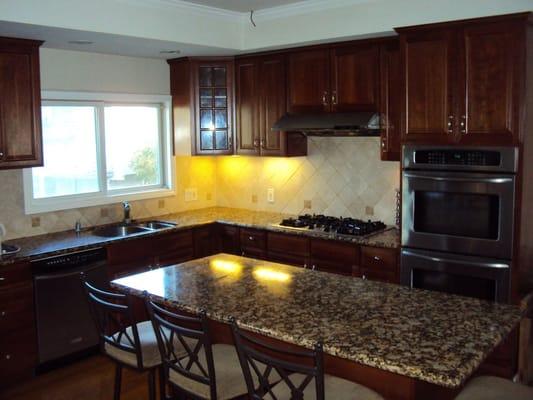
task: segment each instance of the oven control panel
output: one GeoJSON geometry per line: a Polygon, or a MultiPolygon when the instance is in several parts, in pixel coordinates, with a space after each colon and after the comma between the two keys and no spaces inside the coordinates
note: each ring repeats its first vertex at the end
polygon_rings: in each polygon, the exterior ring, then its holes
{"type": "Polygon", "coordinates": [[[500,153],[496,151],[466,150],[436,149],[429,149],[427,150],[416,150],[415,155],[414,164],[420,164],[443,165],[457,165],[480,166],[499,166],[501,162],[500,157],[500,153]]]}

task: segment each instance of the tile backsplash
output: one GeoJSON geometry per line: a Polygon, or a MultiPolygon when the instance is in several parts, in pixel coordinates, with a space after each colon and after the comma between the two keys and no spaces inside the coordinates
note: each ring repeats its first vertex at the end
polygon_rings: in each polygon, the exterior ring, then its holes
{"type": "Polygon", "coordinates": [[[222,206],[281,212],[292,214],[311,213],[321,213],[336,216],[383,220],[386,224],[395,224],[396,192],[400,180],[399,162],[380,162],[380,138],[335,138],[309,137],[308,142],[308,156],[295,158],[221,157],[217,162],[217,205],[222,206]],[[268,202],[268,189],[274,189],[274,202],[268,202]]]}
{"type": "MultiPolygon", "coordinates": [[[[131,202],[133,218],[147,218],[187,210],[216,206],[220,206],[280,212],[293,214],[308,213],[322,213],[337,216],[380,219],[389,224],[395,224],[395,189],[399,187],[399,163],[379,161],[379,138],[308,138],[308,157],[286,158],[230,156],[226,157],[176,157],[176,196],[164,198],[131,202]],[[184,194],[186,188],[197,188],[197,200],[186,202],[184,194]],[[269,202],[267,196],[268,189],[274,189],[274,202],[269,202]]],[[[30,216],[24,214],[22,170],[0,171],[0,222],[6,225],[9,239],[46,233],[73,229],[76,220],[81,220],[83,227],[120,221],[122,217],[120,204],[84,208],[45,213],[30,216]]]]}

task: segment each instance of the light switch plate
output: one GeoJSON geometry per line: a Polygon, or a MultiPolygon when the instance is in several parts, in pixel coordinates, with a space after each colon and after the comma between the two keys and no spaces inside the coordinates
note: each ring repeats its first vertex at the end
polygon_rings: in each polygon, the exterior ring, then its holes
{"type": "Polygon", "coordinates": [[[267,191],[267,201],[270,203],[274,203],[275,201],[275,193],[274,188],[268,188],[267,191]]]}
{"type": "Polygon", "coordinates": [[[196,201],[198,197],[197,190],[197,188],[186,188],[185,190],[185,194],[184,198],[185,202],[187,202],[196,201]]]}
{"type": "Polygon", "coordinates": [[[374,208],[370,206],[366,206],[365,209],[365,211],[366,215],[373,216],[374,214],[374,208]]]}

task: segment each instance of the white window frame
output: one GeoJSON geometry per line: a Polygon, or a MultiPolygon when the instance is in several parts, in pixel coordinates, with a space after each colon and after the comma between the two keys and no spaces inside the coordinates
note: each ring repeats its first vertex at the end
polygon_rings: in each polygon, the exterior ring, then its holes
{"type": "Polygon", "coordinates": [[[160,124],[160,135],[162,170],[162,183],[157,185],[110,190],[107,189],[105,146],[102,133],[104,120],[102,115],[98,115],[96,130],[97,164],[99,175],[100,190],[97,192],[35,199],[33,195],[33,189],[32,168],[23,169],[23,177],[25,212],[27,215],[39,213],[111,204],[126,201],[140,200],[175,196],[175,164],[172,152],[171,107],[171,97],[164,95],[150,95],[88,92],[41,91],[42,104],[73,104],[78,103],[88,105],[97,106],[96,112],[101,113],[105,105],[160,105],[162,109],[160,124]]]}

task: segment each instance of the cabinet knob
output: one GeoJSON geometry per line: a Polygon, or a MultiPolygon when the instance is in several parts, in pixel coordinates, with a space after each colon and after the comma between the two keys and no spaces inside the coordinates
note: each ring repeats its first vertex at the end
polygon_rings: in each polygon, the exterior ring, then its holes
{"type": "Polygon", "coordinates": [[[331,100],[333,105],[337,105],[337,93],[336,91],[332,91],[332,93],[331,100]]]}
{"type": "Polygon", "coordinates": [[[449,115],[448,118],[447,128],[448,128],[447,132],[448,134],[452,134],[453,132],[453,121],[454,117],[453,115],[449,115]]]}
{"type": "Polygon", "coordinates": [[[258,147],[259,145],[259,143],[258,139],[254,139],[253,141],[253,145],[254,147],[258,147]]]}
{"type": "Polygon", "coordinates": [[[6,312],[5,311],[1,311],[0,313],[0,317],[5,317],[6,316],[6,312]]]}
{"type": "Polygon", "coordinates": [[[365,274],[363,274],[362,277],[363,280],[366,280],[367,279],[365,274]]]}
{"type": "Polygon", "coordinates": [[[254,240],[254,237],[253,236],[249,236],[249,240],[252,241],[254,240]]]}
{"type": "Polygon", "coordinates": [[[11,355],[9,354],[8,353],[5,357],[6,360],[10,360],[11,359],[11,355]]]}
{"type": "Polygon", "coordinates": [[[312,270],[314,271],[316,269],[316,265],[312,265],[312,270]]]}
{"type": "Polygon", "coordinates": [[[323,105],[326,106],[328,105],[327,98],[327,96],[328,92],[326,91],[325,90],[323,94],[322,101],[323,105]]]}
{"type": "Polygon", "coordinates": [[[466,125],[466,115],[462,115],[461,118],[460,126],[462,135],[463,134],[467,134],[466,125]]]}
{"type": "Polygon", "coordinates": [[[375,256],[372,258],[376,261],[381,261],[381,258],[377,256],[375,256]]]}
{"type": "Polygon", "coordinates": [[[265,141],[266,140],[262,139],[260,141],[260,146],[261,148],[265,148],[265,141]]]}
{"type": "Polygon", "coordinates": [[[385,149],[386,147],[386,138],[382,138],[381,145],[382,149],[385,149]]]}
{"type": "Polygon", "coordinates": [[[307,269],[307,265],[308,264],[304,263],[303,268],[306,269],[307,269]]]}
{"type": "Polygon", "coordinates": [[[4,154],[1,150],[0,152],[0,157],[1,159],[4,155],[4,154]]]}

